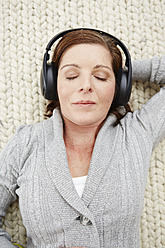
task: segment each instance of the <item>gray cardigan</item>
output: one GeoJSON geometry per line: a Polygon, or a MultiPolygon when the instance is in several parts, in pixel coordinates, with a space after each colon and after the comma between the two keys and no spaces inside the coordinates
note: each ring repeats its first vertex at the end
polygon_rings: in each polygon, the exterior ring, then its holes
{"type": "MultiPolygon", "coordinates": [[[[26,227],[28,239],[28,248],[36,247],[41,248],[75,247],[102,248],[139,248],[139,225],[144,196],[146,182],[151,154],[154,148],[165,135],[165,87],[161,87],[163,88],[143,106],[142,110],[129,113],[122,119],[121,123],[114,128],[115,116],[109,116],[102,127],[97,136],[90,166],[85,187],[82,198],[79,197],[72,180],[68,167],[65,147],[63,137],[63,123],[58,109],[55,110],[52,117],[39,123],[32,125],[23,125],[17,129],[16,133],[7,145],[0,155],[0,216],[4,216],[9,203],[19,196],[19,203],[24,225],[26,227]]],[[[9,236],[1,228],[0,239],[1,248],[6,248],[15,247],[10,242],[9,236]]]]}

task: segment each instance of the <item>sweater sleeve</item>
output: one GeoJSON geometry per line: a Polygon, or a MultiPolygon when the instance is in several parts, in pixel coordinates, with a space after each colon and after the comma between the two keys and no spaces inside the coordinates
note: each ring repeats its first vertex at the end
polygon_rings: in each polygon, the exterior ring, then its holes
{"type": "Polygon", "coordinates": [[[150,140],[153,150],[157,145],[165,136],[165,87],[162,87],[158,93],[156,94],[144,105],[143,106],[141,110],[138,110],[133,113],[133,118],[135,126],[140,126],[140,130],[143,132],[144,130],[144,134],[147,139],[150,140]]]}
{"type": "Polygon", "coordinates": [[[18,130],[15,135],[13,137],[8,143],[5,148],[1,151],[0,156],[0,241],[1,247],[6,248],[16,247],[11,243],[11,241],[10,237],[2,228],[2,217],[5,216],[7,208],[8,208],[9,204],[15,200],[16,200],[16,190],[18,187],[17,183],[17,179],[19,174],[19,169],[20,149],[18,145],[19,143],[19,139],[18,130]]]}
{"type": "Polygon", "coordinates": [[[151,83],[154,82],[158,84],[165,84],[165,55],[160,58],[155,56],[151,59],[140,60],[136,60],[132,62],[132,77],[133,81],[139,80],[151,82],[151,83]]]}

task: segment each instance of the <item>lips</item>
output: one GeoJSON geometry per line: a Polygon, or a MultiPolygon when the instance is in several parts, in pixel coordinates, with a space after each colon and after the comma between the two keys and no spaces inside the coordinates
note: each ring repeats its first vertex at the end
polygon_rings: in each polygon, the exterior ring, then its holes
{"type": "Polygon", "coordinates": [[[81,100],[76,102],[75,102],[72,104],[79,105],[92,105],[96,103],[90,100],[81,100]]]}

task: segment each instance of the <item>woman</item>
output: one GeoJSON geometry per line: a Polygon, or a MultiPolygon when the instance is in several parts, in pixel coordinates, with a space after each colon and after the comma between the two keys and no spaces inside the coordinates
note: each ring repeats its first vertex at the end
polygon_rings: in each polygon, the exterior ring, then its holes
{"type": "MultiPolygon", "coordinates": [[[[1,154],[0,161],[0,215],[4,216],[9,203],[19,196],[19,201],[23,222],[27,230],[28,242],[27,247],[53,248],[62,247],[75,247],[106,248],[115,247],[120,248],[139,247],[139,224],[143,202],[146,181],[152,150],[165,135],[165,89],[163,88],[139,111],[131,112],[127,105],[123,114],[113,107],[113,99],[117,93],[116,78],[119,68],[122,64],[121,54],[113,42],[91,31],[77,31],[76,35],[71,32],[61,39],[54,52],[53,59],[58,70],[57,85],[58,101],[50,103],[47,108],[47,115],[51,116],[53,109],[53,116],[39,124],[21,126],[1,154]]],[[[144,79],[154,79],[161,83],[165,81],[164,69],[165,63],[165,58],[160,59],[155,58],[151,61],[143,61],[133,64],[133,76],[139,72],[144,72],[144,79]]],[[[0,239],[1,247],[14,247],[10,242],[9,236],[2,229],[0,239]]],[[[143,73],[139,73],[141,78],[143,73]]]]}

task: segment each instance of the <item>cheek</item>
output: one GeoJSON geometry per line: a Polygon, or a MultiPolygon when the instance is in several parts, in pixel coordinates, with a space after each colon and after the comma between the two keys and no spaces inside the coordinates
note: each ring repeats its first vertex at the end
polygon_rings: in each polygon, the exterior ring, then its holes
{"type": "Polygon", "coordinates": [[[67,93],[66,89],[66,85],[65,87],[64,84],[60,81],[62,80],[58,78],[57,81],[57,91],[60,103],[60,105],[62,101],[63,102],[67,96],[66,93],[67,93]]]}
{"type": "Polygon", "coordinates": [[[107,86],[104,90],[102,94],[102,100],[104,103],[111,104],[113,100],[115,93],[115,85],[109,85],[111,86],[107,86]]]}
{"type": "Polygon", "coordinates": [[[60,105],[63,104],[63,105],[69,101],[73,93],[72,92],[72,88],[68,85],[64,83],[61,83],[60,81],[60,84],[57,80],[57,90],[59,99],[60,105]]]}

